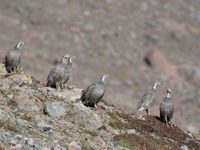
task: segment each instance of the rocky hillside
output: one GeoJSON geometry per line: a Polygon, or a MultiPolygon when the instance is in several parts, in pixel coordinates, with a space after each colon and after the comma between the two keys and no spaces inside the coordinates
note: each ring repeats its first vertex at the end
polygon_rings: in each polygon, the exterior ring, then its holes
{"type": "Polygon", "coordinates": [[[98,109],[86,107],[80,102],[75,101],[80,97],[82,90],[72,86],[72,89],[67,89],[59,91],[45,86],[41,84],[32,77],[22,73],[11,75],[7,75],[3,64],[0,64],[0,134],[0,150],[7,149],[21,149],[62,150],[124,150],[128,149],[133,150],[179,150],[195,150],[200,149],[200,141],[190,134],[183,131],[175,125],[172,127],[168,127],[160,121],[158,117],[154,116],[145,116],[139,115],[135,117],[125,113],[121,109],[109,104],[104,100],[98,104],[98,109]]]}
{"type": "MultiPolygon", "coordinates": [[[[106,86],[106,93],[104,97],[106,101],[115,105],[120,105],[121,108],[128,113],[134,110],[141,95],[150,87],[154,81],[159,80],[161,84],[158,89],[155,108],[158,108],[166,93],[166,88],[172,88],[172,93],[173,101],[175,105],[175,113],[174,120],[178,126],[193,133],[200,138],[200,68],[200,54],[199,50],[200,44],[200,4],[199,0],[45,0],[0,0],[0,59],[4,57],[8,50],[12,49],[16,42],[21,40],[25,42],[22,51],[22,65],[26,74],[31,74],[36,79],[45,83],[47,75],[54,64],[58,60],[65,54],[77,57],[73,62],[73,68],[72,75],[69,82],[80,88],[84,88],[97,79],[104,73],[109,74],[111,78],[106,86]],[[144,57],[148,54],[152,67],[150,67],[144,61],[144,57]],[[153,53],[149,54],[153,49],[153,53]]],[[[152,109],[151,114],[158,115],[158,109],[152,109]]]]}

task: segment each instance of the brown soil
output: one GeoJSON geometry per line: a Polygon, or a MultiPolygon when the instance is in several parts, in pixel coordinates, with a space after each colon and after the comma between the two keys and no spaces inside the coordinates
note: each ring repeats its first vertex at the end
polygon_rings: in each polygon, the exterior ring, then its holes
{"type": "Polygon", "coordinates": [[[121,121],[117,120],[113,123],[120,129],[136,129],[136,132],[137,130],[139,134],[124,134],[116,135],[114,138],[117,143],[125,143],[129,145],[134,149],[148,150],[153,149],[166,150],[171,149],[175,150],[179,149],[182,145],[187,145],[189,149],[198,149],[200,148],[196,141],[192,140],[191,138],[188,134],[184,133],[181,129],[175,126],[176,127],[167,127],[164,123],[160,121],[158,117],[152,116],[147,116],[146,115],[145,120],[139,120],[130,116],[131,115],[123,114],[116,114],[120,117],[124,119],[127,123],[122,123],[121,121]],[[191,139],[187,143],[186,141],[187,139],[191,139]]]}

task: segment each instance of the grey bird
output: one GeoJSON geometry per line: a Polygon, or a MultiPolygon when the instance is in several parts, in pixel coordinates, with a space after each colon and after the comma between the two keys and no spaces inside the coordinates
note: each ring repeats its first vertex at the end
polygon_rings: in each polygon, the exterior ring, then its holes
{"type": "Polygon", "coordinates": [[[169,89],[167,89],[167,94],[165,98],[160,105],[160,119],[168,125],[166,126],[170,125],[170,122],[173,117],[174,109],[174,105],[172,101],[171,100],[171,90],[169,89]]]}
{"type": "Polygon", "coordinates": [[[11,50],[6,54],[5,59],[5,67],[8,73],[16,72],[20,69],[21,65],[20,67],[21,57],[21,49],[24,43],[25,42],[21,41],[19,42],[18,42],[14,48],[14,49],[11,50]]]}
{"type": "Polygon", "coordinates": [[[107,75],[103,75],[101,79],[101,81],[94,83],[86,88],[86,90],[82,91],[82,95],[81,97],[82,103],[86,106],[94,107],[97,108],[96,104],[101,100],[104,95],[105,91],[105,79],[109,76],[107,75]]]}
{"type": "Polygon", "coordinates": [[[156,96],[156,90],[158,85],[160,85],[160,82],[155,82],[150,90],[149,90],[143,95],[138,103],[136,111],[131,114],[134,115],[138,112],[145,110],[148,115],[150,115],[149,110],[149,109],[153,104],[153,102],[156,96]]]}
{"type": "Polygon", "coordinates": [[[64,55],[61,60],[61,61],[56,64],[51,70],[47,78],[47,86],[53,87],[54,88],[61,89],[65,87],[65,85],[69,79],[70,76],[72,71],[72,60],[73,58],[68,55],[64,55]],[[68,63],[67,61],[68,58],[68,63]]]}

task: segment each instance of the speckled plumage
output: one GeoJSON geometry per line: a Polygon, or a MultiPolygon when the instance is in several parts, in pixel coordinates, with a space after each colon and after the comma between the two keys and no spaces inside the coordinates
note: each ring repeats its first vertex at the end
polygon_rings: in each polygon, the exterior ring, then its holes
{"type": "Polygon", "coordinates": [[[86,90],[83,91],[81,99],[84,105],[92,107],[96,106],[97,103],[101,100],[104,95],[105,91],[105,78],[108,76],[104,75],[101,80],[101,81],[95,83],[87,87],[86,90]]]}
{"type": "Polygon", "coordinates": [[[151,106],[153,106],[153,102],[155,98],[156,94],[156,88],[158,84],[159,86],[159,82],[155,82],[157,83],[154,83],[152,88],[149,90],[143,95],[138,103],[136,111],[133,113],[133,115],[137,113],[138,112],[145,110],[146,110],[147,114],[149,114],[149,111],[148,111],[151,106]]]}
{"type": "Polygon", "coordinates": [[[171,91],[169,88],[167,91],[167,95],[160,105],[160,119],[168,125],[169,123],[173,117],[174,109],[174,105],[172,101],[171,100],[171,91]]]}
{"type": "Polygon", "coordinates": [[[15,47],[15,48],[11,50],[7,53],[5,57],[5,61],[4,64],[5,62],[5,67],[8,73],[10,73],[16,71],[20,68],[21,56],[21,48],[24,43],[22,42],[18,42],[15,47]]]}
{"type": "Polygon", "coordinates": [[[63,87],[67,82],[68,81],[72,71],[72,57],[70,57],[67,55],[66,55],[62,57],[61,61],[56,64],[51,70],[47,78],[47,86],[49,86],[55,88],[63,88],[63,87]],[[69,58],[68,61],[67,65],[66,63],[68,57],[69,58]]]}

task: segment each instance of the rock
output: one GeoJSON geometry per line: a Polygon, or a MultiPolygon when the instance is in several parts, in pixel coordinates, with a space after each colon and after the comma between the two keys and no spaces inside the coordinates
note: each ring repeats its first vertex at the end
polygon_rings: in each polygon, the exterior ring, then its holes
{"type": "Polygon", "coordinates": [[[76,143],[78,142],[75,141],[73,141],[69,144],[68,149],[71,150],[81,150],[81,146],[76,143]]]}
{"type": "Polygon", "coordinates": [[[10,85],[12,82],[8,79],[7,78],[5,79],[0,80],[0,88],[4,90],[8,90],[10,86],[10,85]]]}
{"type": "Polygon", "coordinates": [[[146,34],[145,37],[147,39],[156,44],[158,44],[160,41],[160,37],[157,35],[150,34],[146,34]]]}
{"type": "Polygon", "coordinates": [[[81,103],[76,103],[74,104],[73,105],[72,114],[75,114],[75,119],[74,117],[75,122],[85,127],[87,130],[92,131],[99,129],[101,126],[102,128],[102,122],[99,116],[94,111],[89,108],[85,106],[81,103]]]}
{"type": "Polygon", "coordinates": [[[23,91],[17,91],[14,96],[13,101],[14,102],[16,103],[18,108],[21,110],[28,111],[28,112],[33,111],[37,111],[35,112],[39,111],[39,107],[41,107],[41,102],[38,102],[36,98],[32,96],[31,96],[25,92],[23,91]]]}
{"type": "Polygon", "coordinates": [[[128,132],[126,133],[131,134],[136,134],[137,133],[135,129],[131,129],[126,131],[128,132]]]}
{"type": "Polygon", "coordinates": [[[28,84],[32,84],[32,77],[29,75],[27,75],[22,72],[21,74],[15,74],[9,77],[9,78],[19,85],[23,85],[24,83],[28,84]]]}
{"type": "Polygon", "coordinates": [[[187,146],[185,145],[183,145],[179,148],[182,150],[189,150],[187,146]]]}
{"type": "Polygon", "coordinates": [[[46,104],[45,102],[44,108],[44,112],[48,114],[49,116],[54,117],[60,117],[61,116],[66,112],[64,107],[59,104],[60,103],[54,102],[47,102],[46,104]]]}
{"type": "Polygon", "coordinates": [[[31,146],[35,145],[32,143],[34,142],[32,138],[28,138],[26,142],[26,144],[30,145],[31,146]]]}
{"type": "Polygon", "coordinates": [[[55,97],[61,99],[61,100],[74,101],[79,98],[81,97],[82,93],[82,89],[74,88],[70,90],[66,89],[65,89],[61,91],[59,91],[55,89],[48,87],[43,87],[45,88],[41,88],[41,92],[45,94],[44,95],[52,97],[55,97]]]}
{"type": "Polygon", "coordinates": [[[43,127],[43,130],[46,131],[50,131],[51,129],[51,127],[43,127]]]}
{"type": "Polygon", "coordinates": [[[5,68],[4,64],[0,63],[0,76],[3,76],[7,74],[7,72],[5,68]]]}
{"type": "Polygon", "coordinates": [[[166,74],[174,79],[181,79],[181,78],[177,71],[175,66],[168,61],[165,57],[164,54],[162,54],[159,50],[155,49],[152,50],[146,55],[144,59],[148,65],[149,65],[161,72],[166,74]]]}
{"type": "Polygon", "coordinates": [[[15,145],[17,144],[17,140],[16,142],[13,138],[10,142],[10,144],[15,145]]]}
{"type": "Polygon", "coordinates": [[[187,126],[187,131],[195,135],[198,134],[198,129],[195,125],[191,124],[187,126]]]}

